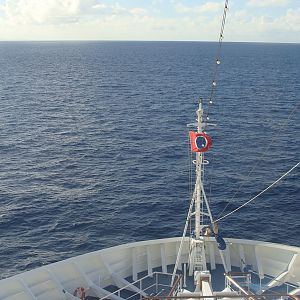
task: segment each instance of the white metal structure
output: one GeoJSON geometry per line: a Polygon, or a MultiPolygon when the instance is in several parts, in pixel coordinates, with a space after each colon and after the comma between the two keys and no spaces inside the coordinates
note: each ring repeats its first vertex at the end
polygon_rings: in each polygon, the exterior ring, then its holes
{"type": "MultiPolygon", "coordinates": [[[[174,266],[181,237],[146,241],[122,245],[90,253],[62,261],[14,276],[0,281],[0,300],[23,300],[32,299],[43,300],[66,299],[79,299],[72,295],[76,287],[82,286],[87,289],[87,295],[96,296],[100,298],[111,294],[105,288],[111,284],[121,288],[129,284],[125,278],[132,276],[133,280],[138,278],[143,271],[150,275],[160,266],[163,272],[167,272],[167,266],[174,266]]],[[[288,293],[297,293],[296,289],[293,285],[299,286],[300,274],[300,248],[264,242],[233,239],[226,239],[228,247],[226,253],[226,260],[230,269],[234,267],[243,268],[247,265],[252,265],[253,271],[257,273],[261,279],[267,276],[271,277],[265,287],[278,285],[284,282],[289,282],[292,286],[286,288],[288,293]]],[[[218,264],[223,264],[214,238],[205,238],[206,254],[206,260],[210,265],[210,269],[214,270],[218,264]]],[[[180,265],[188,263],[189,254],[189,239],[185,238],[180,259],[180,265]]],[[[118,295],[108,297],[112,299],[119,300],[118,295]]]]}

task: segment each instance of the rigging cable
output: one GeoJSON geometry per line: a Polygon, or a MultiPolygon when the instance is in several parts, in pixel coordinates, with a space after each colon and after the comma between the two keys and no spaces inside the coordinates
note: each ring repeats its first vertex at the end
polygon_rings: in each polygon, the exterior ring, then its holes
{"type": "Polygon", "coordinates": [[[261,195],[272,187],[286,176],[291,172],[297,167],[299,166],[300,162],[300,161],[295,165],[290,169],[290,170],[285,173],[279,178],[266,188],[254,197],[249,200],[237,208],[223,216],[213,221],[212,223],[215,223],[229,216],[242,208],[247,205],[261,195]]]}
{"type": "MultiPolygon", "coordinates": [[[[216,89],[218,73],[218,67],[221,63],[221,51],[224,34],[226,20],[228,8],[228,4],[229,0],[225,0],[224,8],[223,13],[220,32],[217,50],[214,68],[213,75],[213,79],[211,85],[210,95],[209,97],[207,111],[204,124],[204,130],[202,131],[205,131],[207,124],[209,120],[209,116],[213,102],[216,89]]],[[[211,178],[212,180],[212,175],[210,176],[209,185],[209,196],[208,198],[210,202],[212,190],[211,178]]]]}
{"type": "Polygon", "coordinates": [[[225,211],[228,206],[229,206],[233,199],[235,199],[237,194],[241,191],[242,188],[245,184],[258,165],[269,150],[270,148],[278,138],[280,134],[287,125],[289,120],[290,120],[295,112],[300,105],[300,101],[298,99],[298,102],[289,114],[287,119],[281,124],[280,123],[279,129],[280,130],[276,131],[276,135],[274,134],[272,139],[261,155],[256,161],[256,162],[250,170],[247,175],[243,182],[241,183],[237,189],[234,194],[225,206],[222,211],[218,214],[217,218],[221,218],[220,217],[225,211]]]}
{"type": "Polygon", "coordinates": [[[193,196],[191,199],[187,216],[184,228],[183,233],[178,251],[174,268],[172,276],[171,285],[173,285],[173,284],[178,267],[180,260],[183,244],[186,234],[188,228],[189,222],[192,212],[193,207],[194,205],[195,195],[193,195],[193,196]]]}
{"type": "MultiPolygon", "coordinates": [[[[212,81],[210,94],[209,98],[207,112],[206,117],[206,125],[209,120],[209,115],[213,101],[214,95],[216,90],[218,71],[218,66],[220,65],[221,61],[220,62],[221,54],[222,43],[224,36],[224,32],[228,8],[228,4],[229,0],[225,0],[225,4],[224,7],[222,20],[220,33],[218,45],[216,58],[215,63],[215,67],[213,73],[213,79],[212,81]]],[[[205,130],[206,126],[205,124],[204,130],[205,130]]]]}

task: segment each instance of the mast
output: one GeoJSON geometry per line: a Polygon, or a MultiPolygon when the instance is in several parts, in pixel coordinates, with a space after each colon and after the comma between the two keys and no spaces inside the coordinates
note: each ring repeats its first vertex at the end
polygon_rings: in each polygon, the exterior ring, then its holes
{"type": "Polygon", "coordinates": [[[207,162],[204,161],[204,153],[210,149],[212,143],[211,139],[203,130],[208,125],[214,125],[203,121],[203,112],[202,101],[200,98],[197,112],[197,123],[188,124],[188,127],[197,127],[197,132],[190,131],[191,152],[196,152],[196,160],[192,160],[195,167],[196,174],[195,185],[187,216],[183,233],[178,251],[171,282],[171,286],[174,282],[175,276],[179,266],[181,254],[188,227],[194,215],[195,218],[194,223],[194,230],[190,240],[189,248],[188,272],[189,276],[194,275],[196,286],[196,291],[200,290],[200,283],[199,278],[208,274],[206,262],[205,245],[206,236],[212,236],[216,238],[220,252],[221,258],[225,271],[227,272],[226,264],[222,250],[219,246],[219,240],[222,239],[218,234],[216,225],[213,219],[209,204],[206,195],[203,184],[204,178],[204,169],[203,165],[207,162]],[[207,224],[204,224],[204,216],[209,218],[207,224]],[[213,229],[210,227],[214,225],[213,229]]]}
{"type": "MultiPolygon", "coordinates": [[[[201,222],[202,190],[201,192],[202,180],[202,167],[203,153],[201,152],[197,152],[196,157],[196,191],[195,212],[195,234],[197,239],[201,238],[200,237],[200,233],[201,229],[200,228],[201,222]]],[[[199,102],[199,106],[197,112],[197,131],[198,133],[202,133],[202,120],[203,112],[202,105],[202,101],[200,98],[199,102]]]]}
{"type": "MultiPolygon", "coordinates": [[[[196,178],[195,182],[194,197],[195,204],[194,209],[195,220],[194,231],[194,235],[191,241],[190,247],[189,270],[189,275],[191,275],[197,271],[203,271],[207,270],[205,254],[204,239],[202,232],[204,226],[203,221],[203,215],[210,215],[204,211],[204,205],[203,201],[205,198],[205,194],[203,186],[204,171],[203,166],[203,162],[204,152],[199,148],[196,154],[196,160],[194,161],[195,167],[196,178]]],[[[201,143],[205,142],[207,145],[207,140],[205,140],[205,136],[203,132],[203,112],[202,101],[200,97],[197,112],[197,130],[196,137],[191,142],[195,143],[197,148],[200,147],[206,147],[201,143]]],[[[207,208],[207,210],[210,214],[210,210],[207,202],[204,203],[207,208]]]]}
{"type": "Polygon", "coordinates": [[[204,152],[208,151],[212,143],[211,139],[204,131],[208,125],[214,125],[208,123],[211,107],[213,103],[217,82],[218,68],[221,62],[220,58],[222,42],[224,37],[224,32],[229,0],[225,0],[225,4],[223,14],[219,39],[217,54],[215,62],[215,69],[213,74],[213,78],[210,95],[208,101],[208,105],[205,118],[203,116],[202,100],[200,97],[197,113],[197,124],[188,124],[188,127],[197,127],[197,132],[189,132],[191,147],[191,152],[196,152],[196,160],[194,160],[196,175],[195,186],[189,208],[184,229],[173,272],[171,284],[174,284],[174,279],[179,265],[183,245],[189,224],[193,216],[195,216],[195,222],[194,231],[190,239],[189,260],[188,264],[190,276],[194,274],[196,285],[196,290],[200,290],[200,284],[198,280],[202,273],[207,275],[207,271],[205,253],[205,239],[206,235],[215,237],[220,253],[221,259],[226,273],[228,271],[226,265],[223,252],[226,248],[226,244],[222,237],[218,234],[218,229],[217,224],[213,219],[203,184],[204,176],[204,152]],[[209,218],[208,224],[204,225],[204,216],[209,218]]]}

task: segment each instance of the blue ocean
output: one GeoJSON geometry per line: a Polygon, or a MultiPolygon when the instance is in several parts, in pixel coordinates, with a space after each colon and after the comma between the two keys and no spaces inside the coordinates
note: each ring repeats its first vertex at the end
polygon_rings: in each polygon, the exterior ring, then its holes
{"type": "MultiPolygon", "coordinates": [[[[198,98],[202,96],[206,110],[212,80],[217,44],[206,42],[0,42],[0,136],[0,275],[5,277],[77,255],[129,242],[178,236],[182,234],[190,198],[190,166],[187,124],[195,121],[198,98]]],[[[217,90],[209,121],[217,125],[206,128],[213,140],[213,146],[206,156],[209,163],[206,167],[205,187],[215,219],[227,205],[225,213],[231,211],[257,194],[287,171],[300,160],[300,44],[224,43],[217,81],[217,90]]],[[[268,241],[300,246],[300,195],[299,167],[248,206],[218,223],[223,236],[268,241]]]]}

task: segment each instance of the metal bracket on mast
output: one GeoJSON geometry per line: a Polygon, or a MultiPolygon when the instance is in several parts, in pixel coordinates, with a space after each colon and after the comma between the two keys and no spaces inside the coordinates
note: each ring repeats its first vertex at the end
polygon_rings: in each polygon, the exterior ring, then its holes
{"type": "MultiPolygon", "coordinates": [[[[216,123],[212,123],[204,122],[206,123],[202,123],[202,126],[203,128],[207,126],[211,126],[216,127],[217,125],[216,123]]],[[[193,127],[198,127],[198,124],[196,123],[190,123],[186,125],[188,126],[186,127],[190,127],[188,128],[193,127]]]]}

